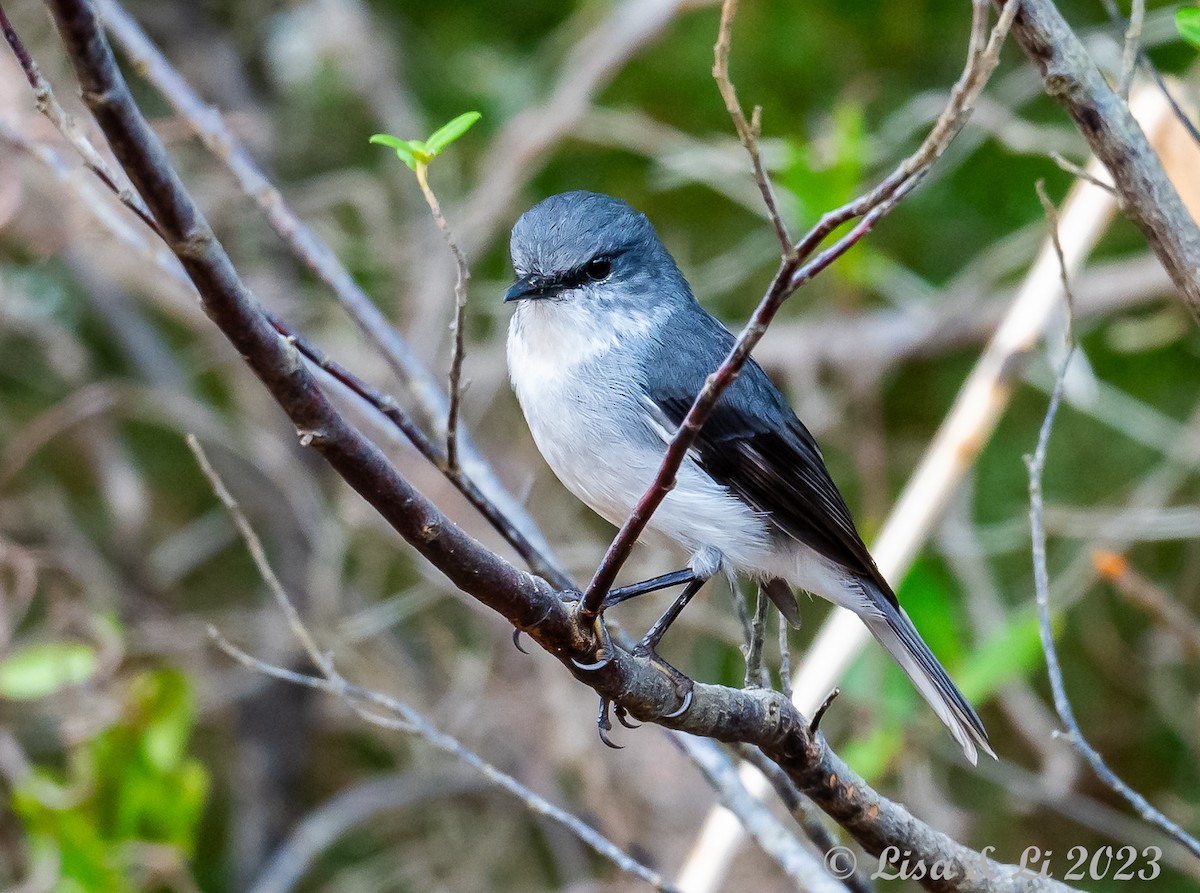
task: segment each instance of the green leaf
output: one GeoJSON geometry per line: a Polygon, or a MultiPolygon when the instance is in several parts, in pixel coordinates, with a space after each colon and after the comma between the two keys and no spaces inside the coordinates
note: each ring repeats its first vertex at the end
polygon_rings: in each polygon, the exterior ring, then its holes
{"type": "Polygon", "coordinates": [[[0,697],[18,700],[33,700],[51,695],[66,687],[86,681],[97,671],[97,658],[93,647],[77,642],[51,642],[27,645],[12,652],[0,665],[0,697]]]}
{"type": "Polygon", "coordinates": [[[370,137],[370,143],[381,145],[394,149],[398,158],[402,161],[411,169],[415,171],[418,163],[426,163],[434,157],[428,150],[424,142],[417,140],[403,140],[387,134],[375,134],[370,137]]]}
{"type": "Polygon", "coordinates": [[[438,155],[444,148],[467,132],[481,117],[480,112],[472,111],[459,115],[433,133],[426,141],[428,152],[433,156],[438,155]]]}
{"type": "Polygon", "coordinates": [[[1175,18],[1176,26],[1181,38],[1200,51],[1200,8],[1185,8],[1177,11],[1175,18]]]}

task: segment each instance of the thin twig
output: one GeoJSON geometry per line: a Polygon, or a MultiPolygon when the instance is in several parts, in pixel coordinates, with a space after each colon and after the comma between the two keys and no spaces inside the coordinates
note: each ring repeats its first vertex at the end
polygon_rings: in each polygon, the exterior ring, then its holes
{"type": "Polygon", "coordinates": [[[1060,169],[1072,175],[1078,179],[1084,180],[1108,192],[1119,199],[1119,194],[1111,182],[1107,182],[1094,175],[1079,165],[1071,161],[1058,152],[1051,152],[1050,157],[1060,169]]]}
{"type": "Polygon", "coordinates": [[[1028,461],[1029,474],[1030,518],[1035,587],[1041,639],[1056,712],[1066,728],[1064,736],[1085,759],[1102,782],[1125,799],[1144,820],[1160,829],[1200,858],[1200,841],[1190,835],[1116,775],[1107,765],[1101,756],[1087,741],[1076,719],[1065,689],[1065,684],[1054,641],[1053,623],[1049,603],[1049,579],[1046,557],[1046,537],[1043,518],[1042,478],[1049,439],[1062,396],[1067,368],[1072,352],[1059,371],[1033,455],[1028,461]]]}
{"type": "Polygon", "coordinates": [[[1072,326],[1075,313],[1075,301],[1069,278],[1068,267],[1060,237],[1058,210],[1047,194],[1044,180],[1040,179],[1035,182],[1035,190],[1043,209],[1047,220],[1049,237],[1058,262],[1059,271],[1067,308],[1066,326],[1064,332],[1064,336],[1069,346],[1073,344],[1072,326]]]}
{"type": "Polygon", "coordinates": [[[1130,88],[1136,73],[1138,60],[1141,53],[1141,37],[1145,12],[1145,0],[1132,0],[1130,20],[1125,33],[1120,76],[1118,80],[1118,93],[1124,100],[1128,101],[1130,88]]]}
{"type": "Polygon", "coordinates": [[[737,13],[738,0],[724,0],[722,8],[717,41],[714,47],[714,62],[712,73],[739,137],[751,160],[754,178],[781,246],[782,254],[786,259],[795,251],[790,235],[780,213],[771,183],[760,154],[759,141],[761,134],[761,107],[756,106],[752,112],[751,121],[747,121],[729,74],[729,58],[732,39],[732,26],[737,13]]]}
{"type": "MultiPolygon", "coordinates": [[[[674,485],[676,474],[713,407],[738,374],[784,301],[853,246],[917,184],[965,123],[974,101],[998,63],[1001,44],[1014,19],[1019,3],[1006,4],[985,45],[973,38],[964,71],[952,89],[948,104],[919,148],[875,188],[842,207],[824,215],[785,258],[760,304],[719,368],[710,375],[672,439],[655,478],[610,545],[581,602],[580,613],[584,618],[598,617],[604,599],[626,559],[656,509],[674,485]],[[821,243],[843,224],[856,219],[860,221],[829,248],[814,255],[821,243]]],[[[977,1],[973,6],[974,20],[973,35],[979,33],[981,21],[986,21],[988,5],[977,1]]]]}
{"type": "Polygon", "coordinates": [[[1033,456],[1027,458],[1029,478],[1030,512],[1035,589],[1039,620],[1039,630],[1056,711],[1066,730],[1065,736],[1085,759],[1102,782],[1125,799],[1147,821],[1158,827],[1200,857],[1200,843],[1158,810],[1117,776],[1106,764],[1098,752],[1088,743],[1079,726],[1066,693],[1064,680],[1056,649],[1049,603],[1049,577],[1047,565],[1042,482],[1051,431],[1063,396],[1067,374],[1076,349],[1071,331],[1071,311],[1073,304],[1066,264],[1059,239],[1057,211],[1046,194],[1043,181],[1037,181],[1037,192],[1047,215],[1051,239],[1058,257],[1068,312],[1065,333],[1068,349],[1056,376],[1054,385],[1033,456]]]}
{"type": "Polygon", "coordinates": [[[457,758],[518,798],[532,811],[560,823],[583,842],[624,870],[646,881],[660,891],[674,890],[662,876],[641,864],[575,816],[544,799],[466,748],[453,737],[439,731],[414,709],[392,697],[348,683],[336,669],[329,655],[322,652],[272,567],[260,540],[241,508],[211,464],[195,436],[189,433],[187,443],[217,497],[232,518],[251,556],[257,570],[271,592],[291,631],[323,678],[302,674],[257,659],[233,645],[216,628],[210,627],[210,635],[221,649],[248,667],[276,678],[329,692],[345,702],[363,719],[376,725],[416,734],[440,750],[457,758]],[[367,702],[385,713],[362,709],[361,702],[367,702]]]}
{"type": "Polygon", "coordinates": [[[768,598],[761,586],[756,589],[755,611],[750,626],[750,635],[745,647],[745,659],[746,665],[744,686],[748,688],[765,686],[769,684],[769,678],[764,671],[763,662],[763,654],[768,598]]]}
{"type": "MultiPolygon", "coordinates": [[[[1138,63],[1145,69],[1149,71],[1156,85],[1167,101],[1175,117],[1196,143],[1200,145],[1200,131],[1170,92],[1162,75],[1147,53],[1144,47],[1138,47],[1138,63]]],[[[1127,33],[1130,24],[1122,15],[1115,0],[1101,0],[1114,27],[1118,32],[1118,36],[1122,33],[1127,33]]]]}
{"type": "Polygon", "coordinates": [[[43,76],[38,65],[26,48],[11,23],[4,8],[0,3],[0,28],[19,63],[34,94],[37,109],[75,149],[81,157],[85,166],[90,170],[129,208],[150,228],[161,235],[157,223],[141,198],[129,186],[125,185],[58,101],[49,82],[43,76]]]}
{"type": "Polygon", "coordinates": [[[446,426],[446,470],[452,473],[459,472],[458,453],[458,424],[461,396],[461,373],[465,354],[464,341],[464,332],[467,297],[466,285],[470,277],[469,267],[465,256],[455,239],[441,209],[440,203],[428,183],[428,164],[417,161],[415,172],[420,188],[437,226],[444,238],[455,260],[457,275],[454,289],[456,300],[452,329],[453,343],[448,385],[449,397],[446,426]]]}

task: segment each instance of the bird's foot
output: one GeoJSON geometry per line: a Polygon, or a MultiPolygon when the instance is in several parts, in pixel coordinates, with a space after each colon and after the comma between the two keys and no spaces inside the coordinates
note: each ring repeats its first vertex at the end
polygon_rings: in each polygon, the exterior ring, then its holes
{"type": "Polygon", "coordinates": [[[587,672],[594,672],[604,669],[616,658],[616,648],[601,615],[597,615],[594,619],[595,634],[599,644],[596,660],[589,662],[584,662],[572,657],[571,662],[577,669],[587,672]]]}
{"type": "Polygon", "coordinates": [[[633,650],[633,655],[648,659],[655,667],[672,681],[677,695],[680,701],[680,706],[673,711],[662,715],[662,719],[675,719],[685,714],[690,707],[694,696],[694,681],[658,655],[651,644],[644,639],[633,650]]]}
{"type": "MultiPolygon", "coordinates": [[[[602,742],[611,749],[623,749],[622,745],[615,744],[608,736],[613,727],[609,714],[612,703],[610,699],[601,696],[597,720],[598,733],[602,742]]],[[[623,710],[618,707],[618,719],[621,720],[623,710]]]]}

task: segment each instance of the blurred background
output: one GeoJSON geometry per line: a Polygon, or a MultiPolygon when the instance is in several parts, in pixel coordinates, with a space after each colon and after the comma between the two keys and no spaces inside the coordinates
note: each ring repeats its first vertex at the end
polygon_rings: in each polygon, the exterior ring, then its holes
{"type": "MultiPolygon", "coordinates": [[[[557,827],[419,739],[370,727],[336,700],[247,671],[211,646],[208,623],[260,658],[304,668],[296,643],[183,440],[194,431],[256,527],[291,594],[348,679],[401,697],[464,744],[671,877],[685,860],[713,796],[694,768],[658,729],[617,730],[619,753],[596,740],[595,698],[546,654],[517,652],[506,624],[447,585],[310,452],[198,306],[144,226],[113,201],[41,116],[8,50],[0,54],[0,783],[0,888],[25,891],[456,891],[644,889],[557,827]]],[[[420,138],[463,110],[484,118],[432,165],[431,183],[471,262],[463,419],[504,485],[524,503],[575,580],[587,580],[613,533],[555,482],[533,447],[503,369],[508,230],[520,212],[549,193],[581,188],[616,194],[648,213],[708,309],[738,329],[772,277],[779,250],[710,72],[719,6],[710,0],[600,2],[341,0],[129,0],[127,8],[238,138],[440,379],[449,362],[454,266],[409,170],[367,138],[378,131],[420,138]]],[[[1135,227],[1118,216],[1073,284],[1083,363],[1051,443],[1045,481],[1053,605],[1067,686],[1083,729],[1117,772],[1185,828],[1200,828],[1200,335],[1135,227]]],[[[869,543],[929,442],[1047,234],[1036,180],[1060,203],[1074,179],[1049,154],[1084,164],[1087,146],[1012,44],[970,123],[921,188],[830,271],[790,300],[757,355],[814,433],[869,543]]],[[[972,768],[905,679],[874,644],[855,663],[822,727],[837,750],[875,785],[954,838],[1014,862],[1029,845],[1063,858],[1073,846],[1160,846],[1163,890],[1196,889],[1200,864],[1140,821],[1058,740],[1034,614],[1025,455],[1033,450],[1054,373],[1040,348],[1023,371],[1001,422],[899,591],[918,628],[981,712],[1001,761],[972,768]]],[[[746,0],[734,30],[732,74],[745,107],[763,106],[763,150],[794,232],[875,182],[923,138],[963,65],[971,4],[746,0]]],[[[363,378],[410,399],[335,300],[272,232],[258,208],[131,65],[136,94],[240,271],[260,299],[363,378]]],[[[742,630],[726,586],[714,583],[670,632],[663,655],[700,680],[742,685],[742,630]]],[[[62,101],[99,143],[49,18],[38,2],[4,4],[62,101]]],[[[1149,2],[1142,42],[1184,106],[1197,97],[1196,52],[1175,33],[1173,5],[1149,2]]],[[[477,538],[512,555],[435,469],[352,407],[407,477],[477,538]]],[[[1098,1],[1059,4],[1107,72],[1120,71],[1121,33],[1098,1]]],[[[761,851],[744,848],[727,889],[787,890],[793,885],[761,851]]],[[[640,635],[666,603],[657,595],[623,606],[612,618],[640,635]]],[[[640,548],[622,576],[630,581],[678,567],[679,557],[640,548]]],[[[790,635],[794,663],[829,609],[803,597],[804,628],[790,635]]],[[[1174,168],[1194,210],[1200,203],[1199,162],[1174,168]]]]}

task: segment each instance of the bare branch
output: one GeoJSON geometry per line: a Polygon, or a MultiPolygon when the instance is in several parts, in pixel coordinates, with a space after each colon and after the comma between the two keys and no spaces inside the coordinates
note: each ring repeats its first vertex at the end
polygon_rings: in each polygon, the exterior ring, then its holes
{"type": "Polygon", "coordinates": [[[466,284],[470,277],[469,267],[466,258],[454,237],[441,209],[440,203],[428,183],[428,164],[419,161],[416,165],[416,174],[419,185],[437,226],[444,238],[454,258],[457,272],[455,287],[456,306],[452,324],[453,347],[449,376],[449,402],[446,425],[446,470],[451,473],[459,473],[458,450],[458,420],[460,409],[461,374],[464,357],[464,329],[467,300],[466,284]]]}
{"type": "Polygon", "coordinates": [[[759,139],[761,135],[761,107],[755,107],[751,121],[747,121],[730,78],[728,65],[732,36],[732,27],[737,11],[738,0],[723,0],[718,36],[714,49],[714,64],[712,73],[739,137],[751,160],[754,178],[780,243],[783,256],[788,257],[794,250],[791,238],[778,208],[773,189],[759,151],[759,139]]]}
{"type": "Polygon", "coordinates": [[[1053,624],[1049,603],[1049,577],[1046,558],[1046,537],[1043,519],[1042,479],[1050,435],[1061,400],[1068,366],[1073,351],[1060,369],[1040,431],[1035,452],[1028,461],[1029,473],[1030,514],[1035,587],[1041,640],[1056,711],[1066,729],[1065,736],[1088,763],[1103,783],[1126,800],[1145,821],[1156,826],[1188,849],[1194,855],[1200,858],[1200,842],[1167,817],[1116,775],[1107,765],[1101,756],[1087,741],[1075,717],[1067,694],[1054,640],[1053,624]]]}
{"type": "MultiPolygon", "coordinates": [[[[964,71],[952,89],[947,106],[920,147],[875,188],[846,205],[823,216],[816,226],[794,246],[794,251],[784,259],[769,289],[720,367],[712,373],[672,439],[656,477],[610,545],[585,594],[580,611],[586,617],[598,616],[603,600],[637,540],[653,514],[673,486],[678,471],[709,413],[738,374],[784,301],[853,246],[917,184],[964,124],[974,101],[998,63],[1000,47],[1017,11],[1015,3],[1005,8],[985,45],[973,38],[964,71]],[[813,254],[839,226],[857,219],[858,223],[826,250],[813,254]]],[[[979,33],[979,22],[987,16],[987,6],[978,1],[974,6],[973,35],[979,33]]]]}
{"type": "Polygon", "coordinates": [[[1130,112],[1127,104],[1113,91],[1091,57],[1051,0],[1006,0],[1003,7],[1020,6],[1013,27],[1014,37],[1041,71],[1046,93],[1063,105],[1079,127],[1095,155],[1105,164],[1112,176],[1127,215],[1137,225],[1165,267],[1192,314],[1200,323],[1200,229],[1185,209],[1160,160],[1130,112]]]}

